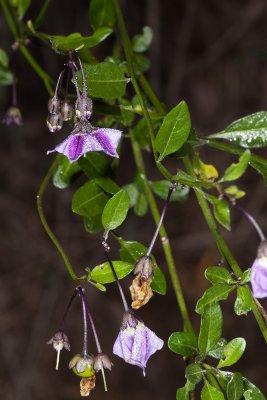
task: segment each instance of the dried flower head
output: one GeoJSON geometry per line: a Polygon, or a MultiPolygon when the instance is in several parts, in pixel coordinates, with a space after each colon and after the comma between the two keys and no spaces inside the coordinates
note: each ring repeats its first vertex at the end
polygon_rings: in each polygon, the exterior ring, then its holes
{"type": "Polygon", "coordinates": [[[95,388],[96,376],[94,375],[88,378],[82,378],[80,382],[80,394],[82,397],[86,397],[90,395],[91,390],[92,390],[95,388]]]}
{"type": "Polygon", "coordinates": [[[141,273],[139,273],[132,282],[132,284],[130,287],[130,291],[132,300],[132,304],[131,305],[133,309],[139,309],[139,308],[147,303],[153,295],[153,294],[152,290],[150,286],[152,281],[152,278],[147,279],[143,280],[141,273]]]}
{"type": "Polygon", "coordinates": [[[2,123],[9,126],[9,125],[14,124],[18,126],[24,125],[23,124],[22,119],[21,112],[19,108],[15,106],[13,106],[9,108],[8,109],[5,114],[5,115],[2,120],[2,123]]]}
{"type": "Polygon", "coordinates": [[[254,297],[257,298],[262,298],[267,297],[267,241],[263,240],[260,245],[258,249],[258,253],[257,257],[254,262],[251,269],[251,278],[252,292],[254,297]]]}
{"type": "Polygon", "coordinates": [[[62,331],[59,331],[54,334],[54,336],[46,343],[48,344],[52,344],[54,349],[57,351],[57,355],[56,370],[58,369],[60,353],[60,351],[64,348],[69,351],[70,351],[70,345],[69,340],[66,334],[62,331]]]}
{"type": "Polygon", "coordinates": [[[151,355],[162,348],[164,343],[155,333],[145,326],[143,322],[139,321],[131,312],[125,312],[124,314],[122,327],[113,347],[113,353],[118,356],[124,359],[127,363],[138,366],[143,369],[143,373],[145,376],[145,370],[147,362],[151,355]]]}

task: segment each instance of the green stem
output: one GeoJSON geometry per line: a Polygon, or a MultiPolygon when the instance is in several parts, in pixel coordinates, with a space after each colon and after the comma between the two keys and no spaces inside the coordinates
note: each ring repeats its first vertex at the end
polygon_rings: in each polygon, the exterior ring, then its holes
{"type": "Polygon", "coordinates": [[[151,142],[153,152],[156,160],[155,140],[155,136],[153,127],[151,119],[144,102],[144,100],[136,78],[132,60],[132,49],[131,44],[125,23],[124,18],[121,11],[118,0],[113,0],[113,2],[117,18],[118,26],[119,30],[122,40],[123,47],[127,63],[129,75],[130,75],[131,81],[139,101],[141,107],[143,112],[144,117],[146,121],[151,142]]]}
{"type": "Polygon", "coordinates": [[[0,2],[3,12],[5,16],[5,18],[12,33],[15,39],[17,39],[18,33],[18,31],[12,16],[7,5],[6,4],[5,0],[0,0],[0,2]]]}
{"type": "Polygon", "coordinates": [[[142,74],[141,74],[138,79],[141,86],[143,90],[146,94],[155,108],[158,112],[160,114],[163,116],[166,114],[166,110],[164,106],[160,101],[158,97],[144,75],[142,74]]]}
{"type": "MultiPolygon", "coordinates": [[[[159,233],[169,272],[179,308],[182,316],[185,331],[193,331],[189,316],[184,299],[179,278],[176,269],[167,233],[163,224],[162,223],[159,233]]],[[[143,176],[144,180],[146,193],[150,209],[154,220],[156,225],[160,222],[160,215],[154,196],[147,180],[145,168],[141,151],[138,144],[135,140],[132,132],[130,133],[132,146],[136,165],[139,173],[143,176]]]]}
{"type": "Polygon", "coordinates": [[[43,207],[42,202],[43,196],[48,184],[51,179],[56,166],[57,166],[57,160],[55,160],[50,167],[41,184],[37,194],[37,208],[40,219],[43,226],[47,234],[61,255],[64,262],[67,270],[71,278],[75,281],[79,280],[73,269],[73,268],[68,258],[61,245],[52,231],[47,221],[43,211],[43,207]]]}
{"type": "MultiPolygon", "coordinates": [[[[202,191],[195,190],[196,196],[204,217],[209,227],[209,228],[215,239],[218,249],[222,256],[227,262],[236,276],[239,277],[242,275],[242,271],[239,265],[232,254],[227,244],[223,238],[217,227],[216,223],[211,212],[207,201],[201,192],[202,191]]],[[[267,327],[264,319],[259,309],[255,300],[251,294],[253,300],[252,305],[252,310],[263,336],[267,343],[267,327]]],[[[193,177],[195,177],[191,162],[187,155],[184,159],[184,163],[188,173],[193,177]]]]}
{"type": "Polygon", "coordinates": [[[52,79],[50,77],[41,67],[28,50],[25,46],[21,44],[20,46],[20,50],[28,62],[34,70],[38,76],[42,79],[45,86],[50,96],[53,96],[54,91],[53,90],[51,84],[52,79]]]}

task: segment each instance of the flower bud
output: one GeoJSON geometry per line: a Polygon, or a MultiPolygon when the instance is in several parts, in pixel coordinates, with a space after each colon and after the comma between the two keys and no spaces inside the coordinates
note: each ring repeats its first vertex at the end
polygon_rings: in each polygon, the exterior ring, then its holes
{"type": "Polygon", "coordinates": [[[123,317],[121,329],[123,330],[127,328],[128,327],[135,328],[139,322],[139,320],[137,319],[132,311],[126,311],[125,313],[124,311],[123,317]]]}
{"type": "Polygon", "coordinates": [[[46,121],[47,122],[47,126],[50,132],[54,133],[62,129],[63,124],[63,120],[62,115],[59,111],[58,113],[49,114],[46,121]]]}
{"type": "Polygon", "coordinates": [[[61,111],[63,119],[63,121],[67,121],[71,119],[72,119],[74,110],[73,111],[73,106],[71,105],[69,101],[65,100],[61,102],[61,111]]]}
{"type": "Polygon", "coordinates": [[[60,109],[61,103],[60,99],[56,95],[49,99],[48,104],[48,109],[49,113],[54,114],[59,113],[60,109]]]}
{"type": "Polygon", "coordinates": [[[153,271],[155,267],[151,258],[152,257],[147,256],[143,256],[137,263],[135,267],[134,272],[135,275],[140,274],[141,274],[141,277],[144,281],[149,279],[153,277],[153,271]]]}
{"type": "Polygon", "coordinates": [[[107,355],[103,353],[98,353],[94,360],[94,362],[93,366],[95,371],[97,372],[102,369],[107,369],[111,370],[111,369],[113,366],[113,364],[107,355]]]}
{"type": "Polygon", "coordinates": [[[81,94],[80,100],[80,102],[78,98],[75,105],[75,110],[77,119],[85,118],[87,120],[91,119],[89,118],[91,117],[93,104],[91,99],[85,94],[81,94]]]}
{"type": "Polygon", "coordinates": [[[93,368],[94,358],[93,356],[76,354],[77,355],[73,357],[69,364],[69,368],[72,369],[75,374],[81,377],[86,378],[93,376],[95,374],[95,370],[93,368]]]}
{"type": "Polygon", "coordinates": [[[7,125],[14,124],[19,126],[23,125],[21,113],[19,108],[15,106],[11,106],[13,107],[8,108],[4,117],[2,120],[2,123],[7,125]]]}
{"type": "Polygon", "coordinates": [[[46,343],[48,344],[52,344],[54,349],[57,351],[61,351],[63,348],[63,346],[66,350],[70,351],[70,345],[69,340],[66,334],[62,331],[59,331],[54,334],[54,336],[46,343]]]}

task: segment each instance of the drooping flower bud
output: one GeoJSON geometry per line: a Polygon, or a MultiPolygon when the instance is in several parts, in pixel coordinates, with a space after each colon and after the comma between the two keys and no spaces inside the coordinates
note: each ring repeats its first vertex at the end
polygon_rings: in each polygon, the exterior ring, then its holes
{"type": "Polygon", "coordinates": [[[69,340],[66,334],[62,331],[59,331],[54,334],[54,336],[46,343],[48,344],[52,344],[54,349],[57,351],[56,370],[58,370],[60,354],[61,350],[64,348],[69,351],[70,351],[70,345],[69,340]]]}
{"type": "Polygon", "coordinates": [[[96,372],[99,372],[102,368],[110,370],[113,366],[113,364],[110,359],[106,354],[102,353],[98,353],[94,359],[94,362],[93,367],[96,372]]]}
{"type": "Polygon", "coordinates": [[[258,251],[257,257],[254,262],[251,269],[251,278],[252,292],[254,297],[257,298],[262,298],[267,297],[267,240],[263,240],[259,246],[258,251]]]}
{"type": "Polygon", "coordinates": [[[148,280],[148,279],[153,277],[153,271],[155,268],[155,266],[150,256],[142,256],[135,266],[134,273],[135,275],[140,274],[143,280],[148,280]]]}
{"type": "Polygon", "coordinates": [[[78,98],[75,105],[75,111],[77,119],[79,120],[82,118],[89,120],[91,116],[92,112],[93,105],[92,100],[85,94],[87,93],[82,93],[81,97],[80,95],[80,101],[78,98]]]}
{"type": "Polygon", "coordinates": [[[56,95],[55,95],[49,99],[48,104],[48,109],[49,113],[54,114],[59,113],[60,111],[61,102],[58,96],[56,95]]]}
{"type": "Polygon", "coordinates": [[[63,119],[63,121],[67,121],[71,119],[72,119],[73,115],[74,112],[73,107],[68,100],[63,100],[61,104],[61,111],[63,119]]]}
{"type": "Polygon", "coordinates": [[[47,126],[50,132],[54,133],[62,129],[63,123],[62,113],[58,112],[57,113],[51,114],[48,115],[46,122],[47,122],[47,126]]]}
{"type": "Polygon", "coordinates": [[[77,354],[72,359],[69,364],[69,369],[72,369],[75,374],[81,377],[86,378],[90,377],[94,375],[95,375],[95,371],[93,367],[94,359],[94,357],[89,355],[85,355],[77,354]]]}
{"type": "Polygon", "coordinates": [[[19,108],[15,106],[13,106],[9,108],[8,109],[5,114],[5,115],[2,120],[2,123],[8,125],[14,124],[19,126],[23,125],[21,113],[19,108]]]}

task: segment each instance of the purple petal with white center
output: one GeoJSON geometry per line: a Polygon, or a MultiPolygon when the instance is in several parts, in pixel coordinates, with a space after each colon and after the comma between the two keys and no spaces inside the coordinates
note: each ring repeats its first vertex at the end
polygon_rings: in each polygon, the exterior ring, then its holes
{"type": "Polygon", "coordinates": [[[252,292],[254,297],[257,298],[262,298],[267,297],[267,257],[259,257],[261,258],[256,258],[256,259],[253,264],[251,270],[251,278],[252,292]]]}
{"type": "Polygon", "coordinates": [[[139,322],[135,328],[129,326],[125,329],[121,330],[114,344],[113,351],[114,354],[124,359],[127,363],[141,367],[143,370],[144,376],[147,362],[151,355],[162,348],[164,343],[157,335],[143,324],[144,323],[139,322]]]}
{"type": "Polygon", "coordinates": [[[113,157],[119,157],[116,150],[118,146],[120,139],[121,139],[122,131],[114,129],[106,128],[98,128],[94,133],[95,136],[98,141],[102,147],[102,151],[109,155],[113,157]]]}
{"type": "Polygon", "coordinates": [[[65,140],[55,147],[55,149],[47,152],[49,154],[56,151],[68,157],[69,161],[73,162],[77,160],[84,154],[90,151],[103,151],[102,147],[93,134],[70,134],[65,140]]]}

